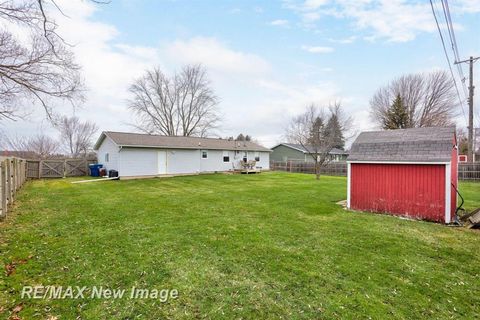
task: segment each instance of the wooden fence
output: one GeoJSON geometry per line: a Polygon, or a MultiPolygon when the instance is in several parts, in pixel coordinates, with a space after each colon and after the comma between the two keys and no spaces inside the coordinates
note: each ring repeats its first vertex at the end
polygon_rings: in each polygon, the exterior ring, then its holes
{"type": "MultiPolygon", "coordinates": [[[[315,174],[315,165],[313,162],[297,161],[289,160],[291,161],[270,161],[270,169],[276,171],[283,171],[299,173],[306,173],[315,174]]],[[[326,165],[321,167],[321,174],[330,175],[343,176],[347,176],[347,166],[346,162],[331,162],[326,165]]]]}
{"type": "Polygon", "coordinates": [[[13,202],[15,198],[17,192],[26,180],[26,160],[17,158],[4,158],[0,157],[0,219],[4,219],[7,214],[8,208],[13,202]]]}
{"type": "MultiPolygon", "coordinates": [[[[271,170],[314,174],[315,170],[313,162],[296,161],[290,160],[292,161],[270,161],[270,168],[271,170]]],[[[476,163],[472,164],[468,163],[459,163],[458,170],[458,179],[463,180],[480,181],[480,163],[476,163]]],[[[321,174],[329,175],[346,176],[347,174],[347,166],[346,162],[332,162],[321,168],[321,174]]]]}
{"type": "Polygon", "coordinates": [[[38,160],[26,160],[26,174],[27,178],[59,178],[77,176],[84,176],[89,174],[89,164],[97,163],[95,159],[90,159],[81,158],[77,159],[60,159],[38,160]]]}
{"type": "Polygon", "coordinates": [[[458,178],[459,180],[463,180],[480,181],[480,163],[459,163],[458,168],[458,178]]]}

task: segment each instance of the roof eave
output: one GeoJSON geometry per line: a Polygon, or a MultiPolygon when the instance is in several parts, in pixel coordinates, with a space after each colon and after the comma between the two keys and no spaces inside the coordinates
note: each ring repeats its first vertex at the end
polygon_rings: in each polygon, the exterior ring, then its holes
{"type": "Polygon", "coordinates": [[[216,148],[201,146],[195,147],[191,147],[169,146],[160,146],[162,145],[157,146],[139,145],[135,145],[119,144],[119,147],[124,148],[124,147],[129,148],[142,148],[163,149],[177,149],[198,150],[221,150],[242,151],[246,151],[267,152],[272,152],[272,150],[268,150],[247,148],[238,149],[240,148],[216,148]]]}
{"type": "Polygon", "coordinates": [[[106,133],[104,132],[102,132],[94,145],[93,150],[98,150],[106,136],[106,133]]]}

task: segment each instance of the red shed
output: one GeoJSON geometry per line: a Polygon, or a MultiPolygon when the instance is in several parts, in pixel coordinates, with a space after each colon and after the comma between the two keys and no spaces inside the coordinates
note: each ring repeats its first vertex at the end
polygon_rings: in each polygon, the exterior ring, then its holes
{"type": "Polygon", "coordinates": [[[451,127],[431,127],[369,132],[364,132],[360,134],[352,145],[348,159],[347,207],[352,209],[366,211],[385,213],[438,222],[450,223],[454,218],[456,207],[457,169],[458,157],[456,141],[455,128],[451,127]]]}

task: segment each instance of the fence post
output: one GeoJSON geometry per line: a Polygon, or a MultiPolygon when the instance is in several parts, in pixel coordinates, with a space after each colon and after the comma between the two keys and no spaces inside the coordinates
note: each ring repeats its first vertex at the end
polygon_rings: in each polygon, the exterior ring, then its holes
{"type": "Polygon", "coordinates": [[[38,179],[40,179],[42,175],[41,172],[42,172],[43,160],[40,160],[38,163],[38,179]]]}
{"type": "Polygon", "coordinates": [[[22,171],[24,175],[23,177],[23,181],[22,184],[26,182],[27,178],[27,161],[25,160],[23,160],[24,169],[22,171]]]}
{"type": "Polygon", "coordinates": [[[6,186],[7,204],[10,203],[11,203],[12,199],[11,180],[11,166],[10,164],[11,162],[8,158],[6,161],[5,159],[6,171],[6,186]]]}
{"type": "Polygon", "coordinates": [[[13,191],[14,197],[17,195],[15,195],[17,188],[18,190],[17,170],[18,172],[17,164],[17,160],[18,159],[14,158],[12,160],[12,173],[13,191]]]}
{"type": "Polygon", "coordinates": [[[0,161],[0,198],[1,216],[0,214],[1,219],[5,218],[7,214],[7,193],[6,172],[6,165],[5,165],[7,160],[3,161],[0,161]]]}

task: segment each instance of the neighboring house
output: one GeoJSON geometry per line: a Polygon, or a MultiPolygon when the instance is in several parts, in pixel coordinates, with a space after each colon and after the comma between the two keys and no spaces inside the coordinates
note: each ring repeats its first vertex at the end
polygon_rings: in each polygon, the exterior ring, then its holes
{"type": "MultiPolygon", "coordinates": [[[[270,158],[275,161],[288,161],[292,160],[310,162],[315,161],[309,151],[299,144],[285,143],[281,143],[270,149],[273,151],[270,158]]],[[[337,148],[333,148],[329,153],[329,160],[337,162],[338,161],[345,161],[348,155],[348,152],[337,148]]],[[[310,148],[306,147],[309,149],[314,149],[310,148]]]]}
{"type": "Polygon", "coordinates": [[[454,219],[456,208],[456,201],[458,154],[455,131],[453,127],[437,127],[433,128],[422,128],[404,129],[361,133],[352,145],[347,162],[347,208],[364,211],[381,212],[440,222],[450,223],[454,219]]]}
{"type": "Polygon", "coordinates": [[[113,169],[118,171],[120,177],[154,176],[163,175],[188,174],[207,172],[228,171],[239,168],[240,160],[256,160],[256,169],[269,169],[269,162],[270,150],[255,143],[247,141],[239,141],[214,138],[207,138],[153,135],[132,133],[112,132],[108,131],[102,133],[94,147],[97,153],[98,163],[103,164],[107,170],[113,169]]]}

